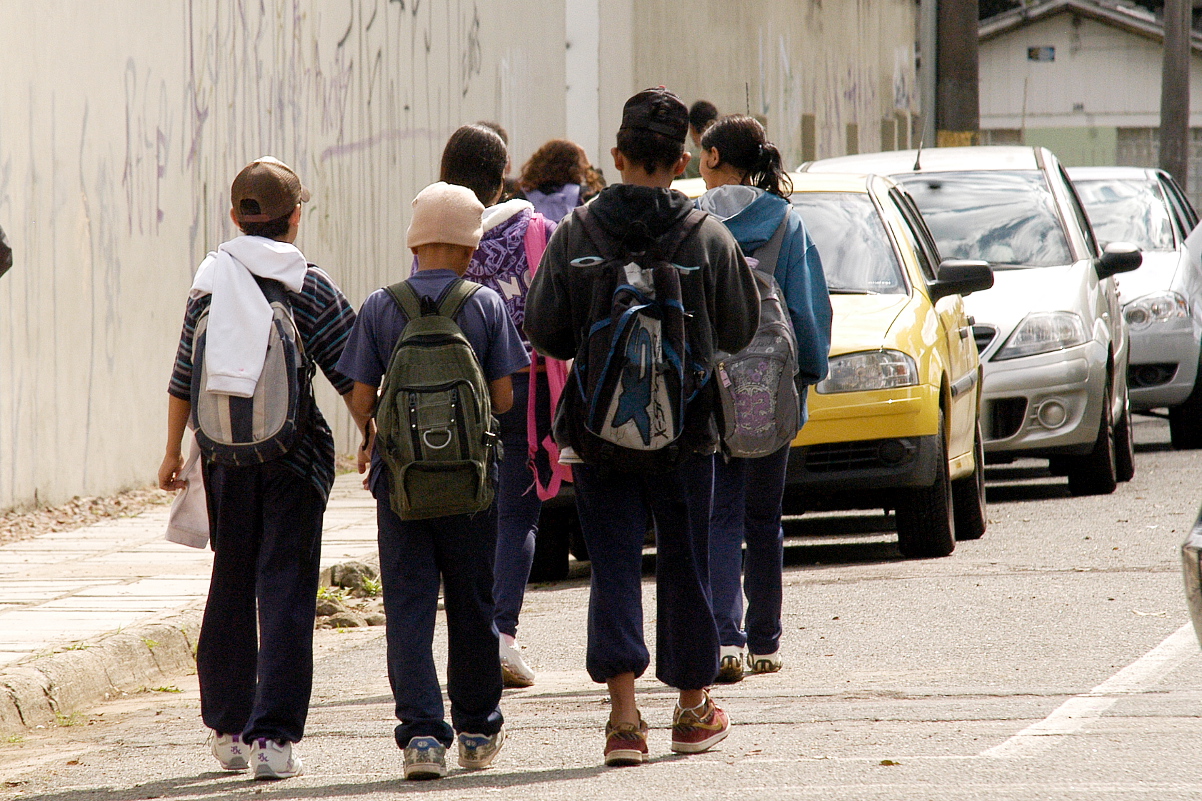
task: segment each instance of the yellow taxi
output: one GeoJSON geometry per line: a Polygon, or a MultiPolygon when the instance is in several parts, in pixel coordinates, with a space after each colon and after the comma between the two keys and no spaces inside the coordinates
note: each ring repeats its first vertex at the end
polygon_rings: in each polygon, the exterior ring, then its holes
{"type": "MultiPolygon", "coordinates": [[[[785,505],[791,511],[866,508],[895,509],[899,548],[906,557],[944,556],[954,551],[956,540],[977,539],[985,532],[984,459],[980,423],[981,369],[969,315],[965,311],[961,296],[992,286],[992,271],[985,261],[941,260],[930,232],[909,195],[888,178],[873,175],[793,174],[793,202],[818,248],[834,311],[829,373],[808,393],[808,420],[791,447],[785,505]]],[[[673,186],[695,198],[705,191],[701,180],[678,181],[673,186]]]]}

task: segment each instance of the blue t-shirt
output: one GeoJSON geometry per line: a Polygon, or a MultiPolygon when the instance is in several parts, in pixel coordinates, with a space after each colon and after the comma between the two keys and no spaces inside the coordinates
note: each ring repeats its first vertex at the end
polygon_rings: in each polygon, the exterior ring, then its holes
{"type": "MultiPolygon", "coordinates": [[[[386,288],[372,293],[364,302],[337,364],[337,371],[354,381],[376,387],[381,383],[396,343],[408,320],[386,288]]],[[[529,365],[530,359],[501,297],[493,290],[483,286],[463,306],[456,321],[476,353],[486,378],[490,382],[512,374],[529,365]]],[[[415,273],[409,280],[419,295],[436,300],[448,284],[458,276],[451,270],[423,270],[415,273]]],[[[377,478],[381,474],[382,462],[378,453],[373,454],[372,487],[375,495],[377,478]]]]}

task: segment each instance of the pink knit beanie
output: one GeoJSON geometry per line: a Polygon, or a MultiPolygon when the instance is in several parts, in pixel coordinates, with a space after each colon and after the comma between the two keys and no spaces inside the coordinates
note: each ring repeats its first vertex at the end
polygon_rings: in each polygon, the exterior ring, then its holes
{"type": "Polygon", "coordinates": [[[471,190],[461,186],[448,184],[440,181],[432,184],[423,189],[412,202],[413,213],[407,236],[407,246],[412,248],[431,243],[444,243],[476,248],[482,236],[482,218],[484,207],[471,190]]]}

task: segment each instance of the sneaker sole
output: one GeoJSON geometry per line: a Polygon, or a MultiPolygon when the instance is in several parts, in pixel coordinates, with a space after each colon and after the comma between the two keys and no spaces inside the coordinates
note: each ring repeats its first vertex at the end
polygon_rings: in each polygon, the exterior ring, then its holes
{"type": "Polygon", "coordinates": [[[236,759],[228,762],[222,762],[218,760],[223,770],[230,772],[241,772],[247,770],[250,764],[244,759],[236,759]]]}
{"type": "Polygon", "coordinates": [[[443,778],[446,774],[446,767],[441,768],[436,766],[420,765],[422,766],[406,766],[404,769],[404,778],[407,780],[430,780],[443,778]]]}
{"type": "Polygon", "coordinates": [[[704,740],[697,742],[680,742],[673,740],[670,747],[673,752],[680,753],[699,753],[708,750],[726,738],[729,732],[729,725],[728,727],[704,740]]]}
{"type": "Polygon", "coordinates": [[[779,672],[783,666],[782,664],[773,664],[765,661],[761,661],[753,664],[750,669],[750,672],[758,675],[779,672]]]}
{"type": "Polygon", "coordinates": [[[489,767],[499,753],[505,741],[504,728],[502,731],[495,748],[487,758],[483,759],[473,759],[465,757],[461,752],[458,761],[459,766],[466,769],[480,770],[489,767]]]}
{"type": "Polygon", "coordinates": [[[266,765],[256,766],[254,777],[255,781],[266,780],[279,780],[296,777],[303,774],[303,768],[297,770],[289,773],[278,773],[266,765]]]}
{"type": "Polygon", "coordinates": [[[502,662],[502,668],[503,686],[506,688],[527,688],[534,685],[534,680],[524,676],[512,670],[502,662]]]}
{"type": "Polygon", "coordinates": [[[715,679],[715,683],[728,684],[732,684],[742,681],[744,677],[744,672],[740,666],[736,672],[735,668],[726,668],[720,669],[715,679]]]}
{"type": "Polygon", "coordinates": [[[615,767],[631,766],[643,764],[646,758],[646,754],[641,751],[633,749],[617,749],[605,755],[605,765],[615,767]]]}

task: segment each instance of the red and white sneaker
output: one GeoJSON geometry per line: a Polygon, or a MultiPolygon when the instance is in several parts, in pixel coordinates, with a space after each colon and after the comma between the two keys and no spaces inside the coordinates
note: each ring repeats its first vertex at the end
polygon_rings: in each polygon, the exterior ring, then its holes
{"type": "Polygon", "coordinates": [[[607,722],[605,730],[606,738],[604,761],[606,766],[631,766],[641,764],[645,761],[648,752],[647,741],[648,726],[640,717],[638,724],[607,722]]]}
{"type": "Polygon", "coordinates": [[[703,703],[691,708],[676,706],[673,718],[671,750],[678,753],[698,753],[708,750],[726,737],[729,731],[730,723],[727,714],[706,694],[703,703]]]}

